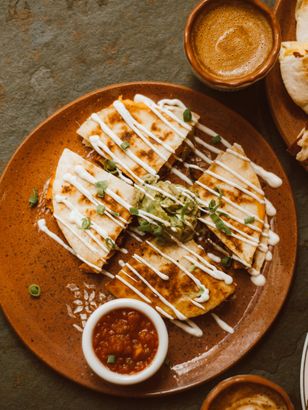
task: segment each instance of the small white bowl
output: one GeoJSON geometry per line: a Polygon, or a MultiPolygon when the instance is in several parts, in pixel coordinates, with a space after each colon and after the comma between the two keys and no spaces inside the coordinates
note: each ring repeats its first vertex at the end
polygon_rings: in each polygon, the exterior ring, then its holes
{"type": "Polygon", "coordinates": [[[82,348],[86,360],[91,369],[99,376],[105,380],[114,384],[127,385],[139,383],[149,378],[159,370],[166,357],[168,349],[168,334],[166,326],[160,315],[151,307],[147,303],[132,299],[124,298],[122,299],[118,299],[107,302],[94,311],[89,318],[84,329],[82,339],[82,348]],[[93,346],[93,334],[96,324],[100,319],[111,311],[123,308],[131,308],[141,312],[149,318],[155,326],[158,336],[158,349],[151,363],[142,371],[130,375],[120,374],[112,371],[103,364],[95,354],[93,346]]]}

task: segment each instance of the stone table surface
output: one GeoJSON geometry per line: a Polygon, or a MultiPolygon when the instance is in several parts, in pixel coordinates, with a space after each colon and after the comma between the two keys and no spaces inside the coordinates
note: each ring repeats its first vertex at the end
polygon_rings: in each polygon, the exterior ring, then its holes
{"type": "Polygon", "coordinates": [[[46,366],[25,347],[1,314],[0,319],[0,409],[7,409],[141,409],[155,410],[160,409],[198,409],[207,392],[222,378],[241,373],[253,373],[263,375],[282,385],[289,393],[297,409],[300,409],[299,386],[300,358],[308,322],[307,296],[308,282],[307,266],[308,262],[308,194],[307,173],[286,153],[286,148],[273,123],[265,95],[264,83],[259,83],[241,92],[229,94],[210,91],[194,77],[184,55],[182,41],[186,17],[197,1],[193,0],[0,0],[0,136],[1,140],[0,157],[2,169],[20,143],[31,129],[61,106],[90,91],[112,83],[142,80],[153,80],[179,83],[200,90],[217,98],[240,113],[256,127],[273,147],[291,181],[298,210],[299,236],[298,260],[294,281],[287,301],[275,323],[258,345],[239,363],[221,377],[184,393],[163,398],[141,400],[133,399],[119,399],[89,391],[60,376],[46,366]]]}

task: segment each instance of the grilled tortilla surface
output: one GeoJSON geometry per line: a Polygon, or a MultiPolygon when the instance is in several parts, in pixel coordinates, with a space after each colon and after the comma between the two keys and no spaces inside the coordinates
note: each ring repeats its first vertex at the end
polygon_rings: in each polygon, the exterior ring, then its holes
{"type": "MultiPolygon", "coordinates": [[[[183,141],[190,131],[185,128],[172,118],[162,112],[163,117],[166,118],[172,127],[163,122],[149,107],[142,102],[137,102],[127,99],[118,101],[96,113],[99,117],[116,136],[124,143],[127,148],[123,150],[105,131],[104,133],[99,123],[93,119],[93,115],[85,121],[77,131],[77,132],[84,140],[86,144],[92,145],[90,138],[97,135],[101,142],[106,145],[111,152],[113,156],[109,155],[100,145],[100,150],[104,157],[115,161],[118,168],[125,174],[136,181],[136,176],[140,178],[150,173],[149,167],[157,174],[166,163],[172,164],[174,161],[174,153],[179,154],[183,141]],[[137,126],[138,132],[142,134],[143,139],[132,129],[115,108],[115,103],[123,104],[136,126],[136,122],[144,128],[142,129],[137,126]],[[139,164],[130,156],[130,152],[145,163],[146,167],[139,164]],[[150,137],[146,130],[155,136],[156,140],[150,137]],[[181,135],[174,131],[175,129],[180,131],[181,135]],[[151,142],[149,146],[145,141],[151,142]],[[128,172],[128,169],[133,172],[128,172]]],[[[183,122],[183,108],[174,107],[173,113],[183,122]]],[[[192,114],[192,120],[189,124],[193,126],[198,118],[197,114],[192,114]]]]}
{"type": "MultiPolygon", "coordinates": [[[[123,298],[127,297],[145,301],[151,304],[154,308],[159,307],[168,315],[175,319],[177,316],[170,306],[170,304],[186,317],[191,318],[202,315],[216,307],[229,297],[235,290],[235,284],[227,284],[222,280],[217,280],[195,266],[192,272],[195,277],[199,279],[204,286],[209,289],[209,300],[202,303],[203,309],[192,303],[192,300],[200,296],[200,290],[190,277],[178,266],[151,247],[148,243],[144,242],[138,249],[135,255],[141,256],[147,263],[147,265],[131,257],[114,279],[106,285],[107,289],[117,298],[123,298]],[[154,271],[152,267],[169,277],[167,280],[159,277],[154,271]],[[156,290],[168,302],[167,304],[153,292],[150,286],[156,290]],[[149,286],[137,276],[129,266],[138,272],[144,280],[148,282],[149,286]],[[131,288],[134,287],[139,293],[139,294],[131,288]]],[[[192,267],[193,263],[186,258],[187,256],[196,259],[190,252],[174,243],[170,244],[160,245],[156,242],[149,242],[156,246],[159,250],[179,263],[180,265],[188,270],[192,267]]],[[[203,249],[192,240],[184,245],[189,248],[213,265],[215,265],[207,256],[203,249]]],[[[221,266],[216,268],[221,270],[221,266]]]]}
{"type": "Polygon", "coordinates": [[[231,252],[238,256],[248,267],[252,267],[254,255],[258,246],[265,219],[265,210],[264,195],[258,178],[243,150],[240,145],[234,144],[231,148],[235,155],[227,151],[219,154],[216,159],[193,186],[193,189],[205,203],[209,204],[212,199],[216,204],[220,204],[217,210],[221,220],[230,228],[231,234],[227,235],[224,231],[217,228],[210,215],[205,213],[203,217],[208,224],[209,228],[231,252]],[[244,222],[253,214],[256,218],[249,223],[244,222]],[[219,198],[219,191],[222,195],[219,198]]]}
{"type": "Polygon", "coordinates": [[[122,230],[131,219],[130,212],[106,193],[103,197],[99,196],[95,184],[90,183],[80,177],[77,171],[82,168],[98,181],[106,181],[108,188],[129,203],[133,204],[135,199],[135,189],[123,181],[91,163],[68,149],[64,149],[58,164],[52,190],[52,200],[54,216],[66,239],[78,256],[96,266],[100,269],[112,253],[111,241],[115,242],[120,234],[122,230]],[[113,219],[107,216],[106,213],[100,214],[97,212],[98,204],[119,214],[113,219]],[[102,237],[94,228],[94,223],[100,229],[104,230],[110,240],[102,237]],[[90,226],[82,228],[82,220],[88,218],[90,226]],[[122,218],[123,228],[114,221],[122,218]],[[83,187],[84,193],[83,193],[76,187],[76,183],[83,187]],[[68,182],[73,178],[74,183],[68,182]],[[88,197],[84,194],[87,193],[88,197]]]}

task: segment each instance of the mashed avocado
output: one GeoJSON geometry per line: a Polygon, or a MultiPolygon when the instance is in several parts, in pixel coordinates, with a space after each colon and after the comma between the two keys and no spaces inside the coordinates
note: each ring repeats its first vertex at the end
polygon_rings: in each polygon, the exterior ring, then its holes
{"type": "Polygon", "coordinates": [[[193,236],[194,232],[200,212],[196,201],[193,196],[189,196],[189,190],[185,188],[187,193],[183,195],[183,186],[172,183],[168,181],[159,181],[154,177],[147,176],[145,179],[146,185],[144,188],[149,195],[145,195],[140,198],[138,208],[151,214],[167,222],[168,226],[162,222],[156,220],[154,224],[140,217],[138,218],[139,224],[138,229],[143,232],[150,233],[158,237],[168,239],[171,235],[183,242],[190,240],[193,236]]]}

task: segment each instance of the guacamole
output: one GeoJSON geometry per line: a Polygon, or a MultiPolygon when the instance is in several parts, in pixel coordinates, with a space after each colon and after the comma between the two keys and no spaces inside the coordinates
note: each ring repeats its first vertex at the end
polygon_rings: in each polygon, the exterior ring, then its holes
{"type": "Polygon", "coordinates": [[[190,190],[180,185],[174,184],[168,181],[157,181],[157,179],[152,177],[147,177],[145,180],[146,184],[144,188],[148,195],[143,195],[139,201],[138,208],[164,220],[166,224],[156,220],[155,223],[144,219],[139,216],[138,220],[139,224],[138,228],[141,232],[150,233],[157,237],[161,238],[170,239],[170,234],[182,242],[192,239],[200,212],[194,194],[190,195],[190,190]]]}

